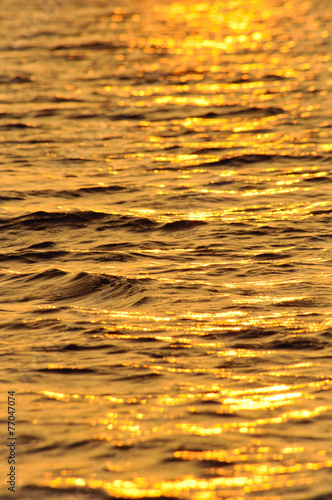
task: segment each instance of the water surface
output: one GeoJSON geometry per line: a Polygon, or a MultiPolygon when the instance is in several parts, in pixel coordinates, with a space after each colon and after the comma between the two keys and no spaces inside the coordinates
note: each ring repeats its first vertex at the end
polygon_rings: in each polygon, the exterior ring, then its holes
{"type": "MultiPolygon", "coordinates": [[[[9,390],[17,390],[18,469],[18,499],[169,498],[191,500],[244,499],[327,500],[332,493],[331,388],[332,383],[331,230],[332,226],[331,153],[332,11],[330,1],[290,0],[161,1],[51,0],[47,3],[3,0],[0,49],[1,231],[1,380],[3,401],[9,390]]],[[[13,497],[2,478],[2,500],[13,497]]],[[[5,447],[0,461],[7,467],[5,447]]]]}

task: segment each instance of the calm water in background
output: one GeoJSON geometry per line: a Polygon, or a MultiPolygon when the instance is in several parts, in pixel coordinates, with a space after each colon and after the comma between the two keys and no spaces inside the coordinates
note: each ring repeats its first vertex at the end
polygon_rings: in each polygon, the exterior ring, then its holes
{"type": "MultiPolygon", "coordinates": [[[[332,382],[331,231],[332,227],[331,156],[332,11],[330,1],[297,0],[161,1],[51,0],[45,3],[3,0],[0,34],[1,239],[1,397],[5,402],[8,390],[17,390],[18,474],[18,499],[169,498],[201,500],[256,498],[298,500],[332,498],[331,388],[332,382]]],[[[2,499],[13,498],[2,475],[2,499]]],[[[7,452],[2,444],[0,459],[7,474],[7,452]]],[[[6,434],[6,404],[0,418],[6,434]]]]}

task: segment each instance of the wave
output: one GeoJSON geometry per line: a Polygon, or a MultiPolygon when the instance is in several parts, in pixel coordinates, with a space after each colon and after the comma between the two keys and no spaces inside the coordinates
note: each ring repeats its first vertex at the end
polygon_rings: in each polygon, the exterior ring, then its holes
{"type": "Polygon", "coordinates": [[[86,42],[88,43],[74,44],[63,44],[57,45],[50,50],[56,51],[63,50],[88,49],[91,50],[105,50],[126,49],[127,47],[128,46],[121,44],[115,44],[111,42],[86,42]]]}
{"type": "Polygon", "coordinates": [[[197,226],[209,224],[205,221],[195,220],[177,220],[179,221],[175,221],[164,224],[161,228],[162,229],[168,231],[175,231],[182,230],[191,229],[197,226]]]}
{"type": "Polygon", "coordinates": [[[27,129],[36,128],[36,126],[30,124],[24,123],[19,123],[21,122],[15,123],[16,122],[12,123],[12,122],[10,123],[6,123],[0,126],[0,130],[15,129],[27,129]]]}
{"type": "Polygon", "coordinates": [[[20,251],[16,253],[0,254],[0,261],[9,261],[13,260],[20,261],[27,263],[38,262],[45,260],[52,260],[69,254],[65,251],[57,251],[35,252],[28,252],[20,251]]]}
{"type": "Polygon", "coordinates": [[[92,222],[107,218],[107,214],[91,211],[59,212],[52,212],[38,211],[25,215],[7,219],[0,220],[0,227],[6,228],[19,227],[33,229],[46,229],[52,225],[60,225],[58,224],[74,226],[74,227],[85,225],[92,222]]]}
{"type": "MultiPolygon", "coordinates": [[[[207,221],[195,220],[181,220],[165,223],[159,223],[147,218],[123,215],[113,215],[102,212],[86,211],[58,212],[49,212],[40,211],[17,217],[0,220],[0,227],[3,231],[12,229],[31,230],[45,230],[62,226],[75,228],[88,227],[92,227],[95,223],[95,230],[100,231],[116,228],[125,228],[133,231],[164,230],[170,231],[174,230],[191,229],[197,226],[207,224],[207,221]]],[[[6,254],[3,254],[3,258],[6,258],[6,254]]],[[[9,259],[11,254],[7,254],[9,259]]],[[[25,255],[27,258],[31,255],[25,255]]]]}
{"type": "MultiPolygon", "coordinates": [[[[49,189],[25,191],[21,192],[17,191],[7,191],[0,192],[0,200],[4,200],[8,201],[13,200],[23,200],[32,197],[38,197],[71,198],[75,198],[93,194],[110,194],[114,192],[116,193],[120,191],[133,192],[139,191],[139,189],[130,186],[122,185],[118,185],[99,186],[91,186],[68,190],[55,190],[49,189]]],[[[82,161],[81,158],[65,158],[69,161],[82,161]]],[[[84,159],[84,161],[90,161],[85,159],[84,159]]]]}
{"type": "Polygon", "coordinates": [[[128,278],[116,275],[104,274],[95,274],[86,272],[82,272],[74,274],[57,268],[51,268],[38,273],[29,273],[18,275],[2,276],[2,286],[0,294],[3,298],[4,303],[33,301],[40,303],[61,303],[62,301],[77,300],[88,298],[91,303],[102,303],[106,305],[111,303],[114,308],[117,304],[117,300],[124,304],[135,304],[147,294],[149,295],[149,290],[153,284],[153,280],[149,278],[128,278]]]}
{"type": "Polygon", "coordinates": [[[21,84],[30,83],[34,81],[31,77],[31,75],[24,74],[20,74],[13,77],[9,77],[5,75],[0,75],[0,84],[6,84],[4,85],[13,84],[21,84]]]}
{"type": "MultiPolygon", "coordinates": [[[[64,498],[67,500],[76,500],[79,498],[91,500],[116,500],[129,500],[129,496],[119,496],[117,492],[116,496],[107,493],[104,489],[98,488],[91,488],[87,486],[83,486],[56,488],[45,486],[38,487],[33,485],[27,485],[20,489],[20,500],[29,500],[36,497],[41,498],[41,500],[59,500],[59,498],[64,498]]],[[[181,500],[175,493],[166,496],[162,495],[158,495],[148,496],[149,500],[181,500]]],[[[4,497],[0,497],[0,500],[8,500],[8,496],[4,497]]],[[[123,444],[120,448],[124,451],[127,449],[123,444]]],[[[137,497],[143,500],[147,497],[137,497]]],[[[316,500],[326,500],[322,498],[316,500]]]]}

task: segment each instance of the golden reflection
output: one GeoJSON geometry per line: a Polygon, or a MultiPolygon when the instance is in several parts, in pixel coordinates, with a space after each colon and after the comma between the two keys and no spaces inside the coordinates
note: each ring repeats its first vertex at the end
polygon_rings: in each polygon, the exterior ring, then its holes
{"type": "MultiPolygon", "coordinates": [[[[39,438],[49,416],[59,418],[59,433],[52,433],[36,469],[47,472],[39,485],[57,490],[52,494],[135,499],[176,498],[183,500],[277,500],[304,495],[323,498],[318,490],[332,466],[330,442],[319,439],[328,427],[332,385],[328,344],[332,326],[332,311],[326,300],[331,275],[322,264],[329,263],[330,214],[332,207],[330,188],[331,119],[328,88],[331,84],[331,9],[309,0],[276,1],[244,0],[140,1],[104,9],[105,2],[76,2],[81,30],[72,28],[72,12],[63,50],[52,46],[56,33],[52,24],[44,41],[47,55],[54,52],[56,59],[44,57],[36,95],[30,93],[30,82],[25,81],[26,95],[13,116],[17,118],[28,109],[33,123],[8,123],[12,134],[34,130],[38,137],[30,141],[24,134],[14,156],[18,165],[33,164],[39,181],[39,164],[56,160],[56,168],[45,170],[44,200],[50,211],[52,194],[57,193],[56,209],[69,217],[73,209],[100,215],[100,225],[82,225],[57,258],[66,261],[65,278],[73,281],[81,271],[91,274],[97,285],[84,284],[83,299],[74,295],[53,305],[32,306],[22,324],[34,349],[43,343],[39,330],[47,325],[66,349],[46,350],[46,362],[36,356],[35,389],[22,391],[22,404],[31,397],[35,407],[27,406],[35,435],[27,431],[22,443],[39,438]],[[165,224],[189,220],[190,232],[169,230],[165,224]],[[50,96],[46,94],[46,76],[58,74],[62,81],[52,83],[50,96]],[[66,455],[53,452],[52,443],[63,438],[66,455]],[[136,219],[151,219],[151,232],[140,227],[136,219]],[[96,372],[91,376],[75,377],[83,367],[96,372]],[[61,116],[62,129],[45,112],[61,116]],[[34,142],[38,145],[37,163],[30,156],[34,142]],[[87,3],[88,20],[78,6],[87,3]],[[61,370],[68,370],[70,376],[60,379],[61,370]],[[60,145],[50,139],[53,131],[60,145]],[[49,127],[45,133],[39,119],[49,127]],[[68,155],[73,159],[61,166],[68,155]],[[113,284],[119,278],[119,290],[113,284]]],[[[43,32],[37,32],[24,49],[19,64],[39,73],[34,61],[43,32]]],[[[5,268],[2,273],[24,280],[29,269],[38,270],[26,240],[21,272],[5,268]]],[[[1,113],[7,122],[18,94],[15,86],[12,100],[2,95],[1,113]]],[[[59,244],[65,233],[47,226],[52,246],[59,244]]],[[[50,263],[48,253],[40,253],[44,271],[50,263]]],[[[5,267],[18,256],[13,249],[8,262],[2,257],[5,267]]],[[[2,74],[0,83],[9,91],[11,85],[2,74]]],[[[65,1],[58,13],[65,19],[65,1]]],[[[6,311],[11,312],[11,302],[6,300],[6,311]]],[[[31,176],[26,194],[35,182],[31,176]]],[[[13,207],[22,199],[15,194],[13,207]]],[[[40,196],[33,187],[34,201],[40,196]]],[[[17,219],[11,229],[15,235],[17,219]]]]}
{"type": "MultiPolygon", "coordinates": [[[[314,481],[310,476],[302,478],[291,479],[284,473],[293,473],[302,470],[295,467],[278,467],[271,473],[267,470],[257,468],[257,474],[250,477],[244,475],[232,478],[228,477],[216,477],[209,479],[199,479],[192,476],[187,476],[179,480],[156,482],[147,481],[145,478],[137,477],[133,480],[124,480],[106,481],[91,479],[88,482],[76,477],[68,478],[57,477],[43,484],[60,490],[69,484],[82,486],[85,485],[92,489],[102,489],[112,496],[128,498],[158,497],[164,495],[181,495],[197,491],[192,498],[197,499],[201,499],[216,500],[220,495],[239,500],[244,497],[238,497],[238,491],[220,488],[243,488],[244,493],[267,491],[271,489],[310,484],[314,481]],[[203,492],[203,497],[198,493],[203,492]]],[[[332,461],[327,461],[318,463],[309,464],[303,469],[310,470],[317,470],[320,468],[327,468],[331,466],[332,461]]],[[[212,468],[209,473],[214,474],[219,473],[212,468]]],[[[268,500],[277,499],[280,497],[270,496],[268,500]]],[[[249,472],[254,472],[251,468],[249,472]]]]}
{"type": "MultiPolygon", "coordinates": [[[[296,221],[312,218],[312,211],[319,209],[328,209],[332,208],[332,201],[321,201],[321,202],[279,203],[274,206],[265,204],[261,206],[254,204],[244,208],[240,206],[225,207],[221,210],[206,210],[186,211],[185,214],[180,211],[170,211],[166,214],[156,209],[153,213],[154,220],[161,223],[174,222],[174,219],[184,217],[188,220],[198,220],[207,222],[218,221],[229,223],[237,222],[254,224],[255,226],[276,220],[277,217],[279,221],[287,221],[291,220],[296,221]],[[257,212],[257,207],[262,209],[262,213],[257,212]]],[[[143,214],[150,215],[146,209],[128,209],[125,214],[136,216],[140,216],[143,214]]],[[[123,212],[114,212],[114,215],[123,215],[123,212]]],[[[205,162],[208,163],[213,160],[209,158],[205,162]]],[[[258,189],[255,193],[260,196],[258,189]]],[[[242,192],[241,196],[245,196],[242,192]]],[[[153,211],[150,211],[151,216],[153,211]]]]}
{"type": "MultiPolygon", "coordinates": [[[[98,318],[92,322],[103,326],[104,333],[96,334],[96,337],[105,337],[123,339],[140,339],[140,334],[136,335],[136,331],[143,331],[151,337],[161,341],[172,342],[174,334],[181,335],[181,343],[190,345],[193,341],[189,338],[183,337],[183,319],[195,320],[195,324],[186,325],[187,334],[202,337],[209,333],[236,331],[249,327],[270,328],[298,328],[298,334],[302,332],[321,332],[332,325],[332,318],[329,312],[323,313],[320,319],[315,320],[311,319],[310,323],[305,322],[305,318],[312,314],[307,311],[294,311],[290,310],[270,313],[253,315],[240,311],[229,311],[225,313],[206,313],[202,314],[191,312],[182,315],[178,318],[174,317],[155,316],[136,311],[118,311],[72,306],[73,310],[82,311],[86,310],[92,315],[98,318]],[[157,323],[162,323],[164,332],[168,332],[168,335],[154,332],[157,323]],[[116,319],[125,321],[118,328],[113,326],[116,319]]],[[[276,280],[271,283],[263,281],[252,282],[250,286],[274,286],[286,284],[295,284],[302,283],[302,280],[290,279],[288,280],[276,280]]],[[[241,288],[242,282],[236,283],[224,283],[225,288],[241,288]]]]}
{"type": "Polygon", "coordinates": [[[252,433],[261,432],[260,426],[265,426],[271,424],[278,424],[285,423],[290,420],[305,420],[332,410],[332,406],[330,407],[319,407],[309,410],[287,411],[275,417],[265,418],[260,418],[254,421],[248,422],[235,422],[223,424],[218,424],[207,427],[189,423],[176,424],[176,428],[181,429],[182,433],[203,436],[209,436],[218,435],[227,432],[232,432],[237,431],[241,433],[252,433]]]}

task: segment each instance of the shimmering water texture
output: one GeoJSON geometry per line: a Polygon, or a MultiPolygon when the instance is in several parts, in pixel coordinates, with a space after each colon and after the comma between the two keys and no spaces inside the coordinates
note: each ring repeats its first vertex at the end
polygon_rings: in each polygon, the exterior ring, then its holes
{"type": "MultiPolygon", "coordinates": [[[[331,230],[332,10],[329,0],[224,0],[134,1],[60,0],[38,1],[3,0],[0,49],[1,222],[1,378],[3,402],[9,390],[17,390],[18,498],[81,500],[121,499],[242,500],[329,500],[332,494],[332,446],[331,437],[332,383],[331,230]]],[[[12,498],[3,475],[1,500],[12,498]]],[[[7,451],[2,444],[0,459],[7,474],[7,451]]],[[[0,416],[5,430],[6,410],[0,416]]]]}

